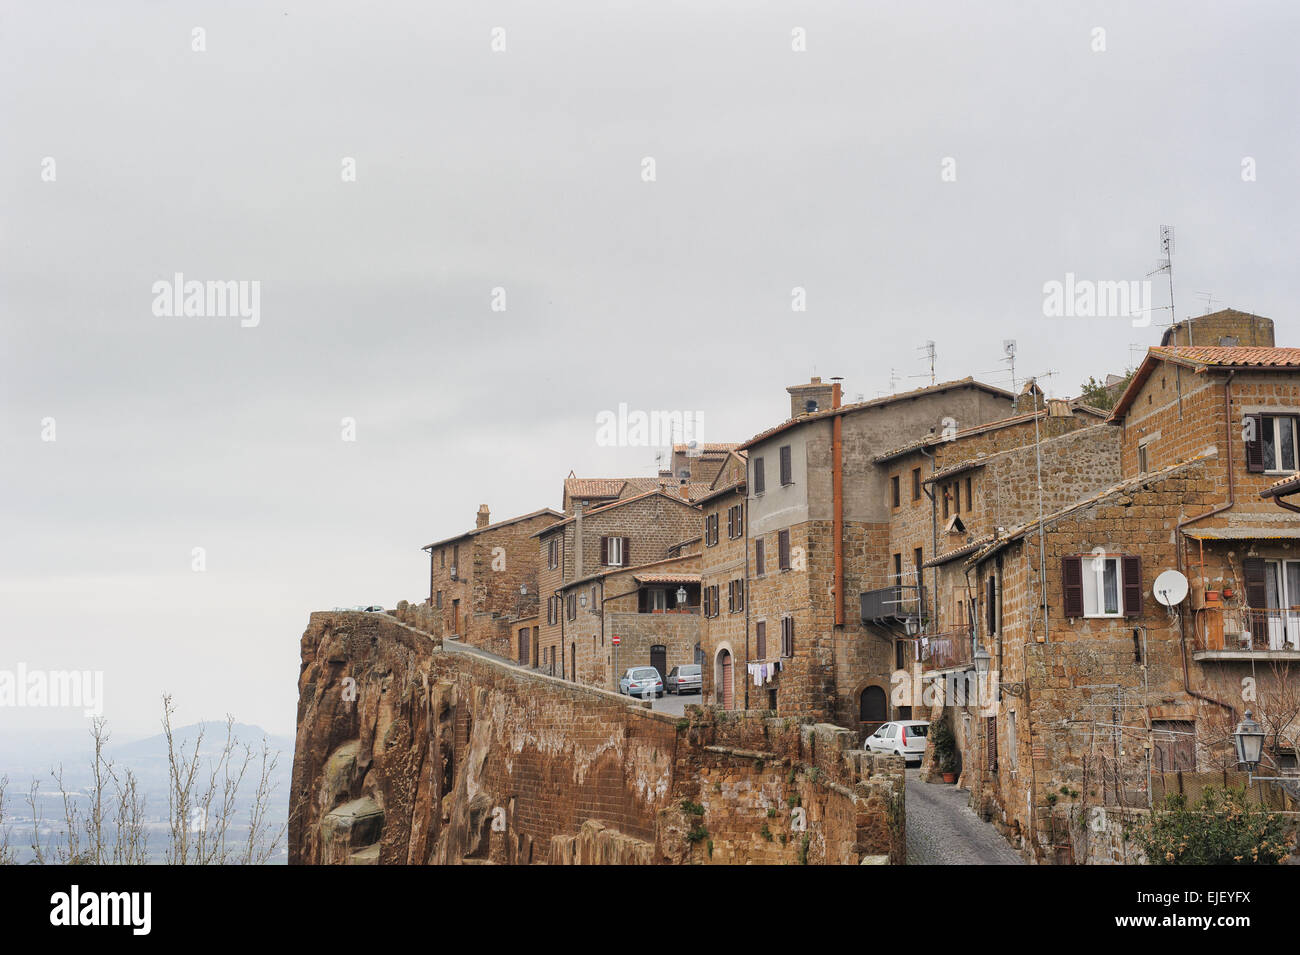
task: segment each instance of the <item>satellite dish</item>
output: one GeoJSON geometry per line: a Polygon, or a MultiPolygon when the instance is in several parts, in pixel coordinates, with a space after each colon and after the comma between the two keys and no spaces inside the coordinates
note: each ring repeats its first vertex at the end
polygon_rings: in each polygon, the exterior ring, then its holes
{"type": "Polygon", "coordinates": [[[1153,595],[1158,602],[1167,607],[1171,607],[1181,603],[1187,596],[1189,587],[1187,578],[1177,570],[1170,569],[1159,574],[1153,583],[1153,595]]]}

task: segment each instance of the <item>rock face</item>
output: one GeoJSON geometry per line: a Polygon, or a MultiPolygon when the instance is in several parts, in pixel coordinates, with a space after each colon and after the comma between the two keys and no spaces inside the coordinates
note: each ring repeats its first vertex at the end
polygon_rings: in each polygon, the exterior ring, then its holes
{"type": "Polygon", "coordinates": [[[687,720],[656,713],[617,695],[581,686],[456,648],[383,614],[314,613],[302,638],[298,722],[290,812],[290,861],[303,864],[655,864],[726,862],[826,862],[855,864],[870,856],[903,857],[902,762],[854,750],[856,735],[836,727],[693,707],[687,720]]]}

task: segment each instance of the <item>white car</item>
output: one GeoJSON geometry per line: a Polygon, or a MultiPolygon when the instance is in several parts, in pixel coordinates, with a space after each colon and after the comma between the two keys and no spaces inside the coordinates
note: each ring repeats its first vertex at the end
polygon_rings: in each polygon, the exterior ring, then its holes
{"type": "Polygon", "coordinates": [[[929,725],[927,721],[906,720],[883,723],[878,730],[866,739],[864,747],[870,751],[902,756],[906,762],[921,762],[926,748],[929,725]]]}

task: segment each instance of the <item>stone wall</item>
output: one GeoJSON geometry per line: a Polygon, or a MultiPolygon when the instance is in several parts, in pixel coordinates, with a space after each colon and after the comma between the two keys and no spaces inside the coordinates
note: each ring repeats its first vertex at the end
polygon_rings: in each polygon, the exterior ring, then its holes
{"type": "Polygon", "coordinates": [[[903,772],[897,760],[856,751],[856,735],[840,728],[749,716],[724,719],[709,708],[690,708],[688,718],[675,718],[598,689],[582,687],[448,645],[385,614],[314,613],[301,641],[302,665],[289,832],[291,862],[368,864],[597,862],[644,863],[904,861],[903,772]]]}

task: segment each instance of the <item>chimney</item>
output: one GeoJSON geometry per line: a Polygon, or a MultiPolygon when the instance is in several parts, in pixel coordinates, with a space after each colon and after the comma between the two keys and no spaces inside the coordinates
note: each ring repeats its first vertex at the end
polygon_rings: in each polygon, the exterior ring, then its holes
{"type": "Polygon", "coordinates": [[[813,376],[808,383],[790,386],[786,389],[791,398],[791,418],[805,414],[828,410],[832,407],[833,385],[823,382],[820,377],[813,376]]]}
{"type": "Polygon", "coordinates": [[[476,528],[480,529],[487,526],[490,522],[490,512],[487,504],[482,504],[479,508],[476,517],[476,528]]]}

